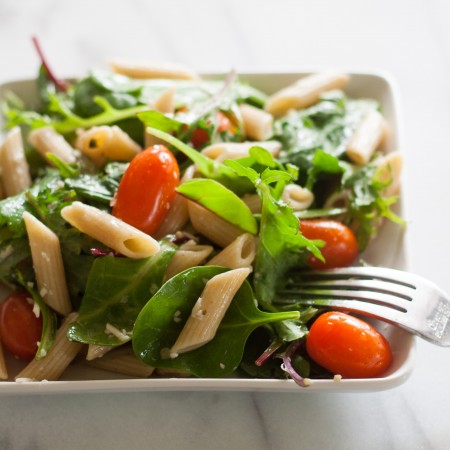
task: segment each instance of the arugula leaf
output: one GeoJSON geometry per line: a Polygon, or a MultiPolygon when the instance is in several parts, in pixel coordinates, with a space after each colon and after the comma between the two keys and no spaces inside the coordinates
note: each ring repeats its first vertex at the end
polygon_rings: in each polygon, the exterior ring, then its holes
{"type": "Polygon", "coordinates": [[[185,182],[177,188],[177,191],[184,196],[198,203],[246,232],[256,235],[258,230],[258,224],[252,213],[246,204],[237,196],[231,191],[219,183],[213,180],[203,179],[194,179],[185,182]]]}
{"type": "Polygon", "coordinates": [[[38,360],[43,358],[46,356],[54,341],[56,330],[56,313],[50,309],[35,289],[33,289],[32,284],[26,282],[23,276],[20,272],[16,272],[15,276],[18,283],[32,296],[33,300],[37,305],[42,316],[43,324],[42,332],[35,358],[38,360]]]}
{"type": "Polygon", "coordinates": [[[105,333],[106,324],[110,324],[131,337],[134,323],[141,309],[162,284],[164,275],[167,267],[176,250],[175,246],[166,239],[161,242],[161,250],[151,257],[139,260],[108,256],[102,257],[95,260],[87,282],[86,291],[79,312],[79,316],[76,322],[69,327],[68,334],[69,339],[81,342],[100,345],[119,345],[124,343],[116,337],[105,333]]]}
{"type": "MultiPolygon", "coordinates": [[[[177,149],[190,159],[197,167],[204,177],[217,181],[231,190],[238,195],[242,195],[249,192],[254,191],[250,183],[248,183],[247,179],[239,176],[231,169],[225,165],[217,162],[205,156],[178,139],[158,129],[147,127],[146,129],[147,133],[163,140],[177,149]]],[[[141,118],[141,117],[138,113],[138,117],[141,118]]]]}
{"type": "Polygon", "coordinates": [[[405,221],[396,215],[390,208],[399,199],[396,197],[383,197],[383,190],[390,184],[390,180],[381,183],[376,177],[376,166],[372,164],[369,165],[357,168],[346,173],[343,180],[343,186],[350,191],[350,196],[349,221],[355,220],[357,224],[356,235],[360,250],[363,251],[367,246],[371,238],[378,232],[380,218],[385,217],[397,224],[405,226],[405,221]]]}
{"type": "Polygon", "coordinates": [[[302,235],[299,229],[299,222],[292,209],[278,199],[285,185],[292,180],[292,173],[291,169],[284,171],[265,168],[262,174],[251,168],[241,164],[241,161],[229,161],[225,163],[241,176],[246,177],[253,183],[262,200],[262,205],[259,238],[255,263],[254,282],[255,290],[258,301],[266,310],[274,310],[272,302],[276,292],[278,284],[286,272],[293,267],[304,267],[308,252],[312,252],[317,258],[324,260],[318,248],[319,243],[309,240],[302,235]],[[271,187],[270,183],[276,183],[275,187],[271,187]]]}
{"type": "Polygon", "coordinates": [[[198,349],[184,353],[173,359],[163,359],[162,353],[174,344],[201,293],[209,279],[228,270],[218,266],[204,266],[189,269],[168,280],[143,308],[136,321],[133,333],[133,348],[137,356],[150,365],[157,367],[168,367],[182,370],[198,377],[219,377],[229,375],[239,366],[246,341],[251,332],[262,325],[298,317],[298,312],[269,313],[260,311],[256,306],[253,292],[248,282],[244,282],[231,303],[221,323],[213,340],[198,349]],[[181,317],[181,321],[173,319],[181,317]]]}

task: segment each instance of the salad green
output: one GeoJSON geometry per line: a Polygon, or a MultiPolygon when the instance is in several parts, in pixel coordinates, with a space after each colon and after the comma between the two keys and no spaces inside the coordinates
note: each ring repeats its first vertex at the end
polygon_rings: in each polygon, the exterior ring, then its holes
{"type": "MultiPolygon", "coordinates": [[[[176,157],[182,173],[191,164],[195,164],[198,176],[181,184],[176,192],[183,197],[204,207],[226,221],[258,238],[252,274],[239,290],[211,342],[197,349],[172,358],[164,357],[164,350],[172,345],[208,280],[230,269],[214,266],[191,267],[166,281],[163,277],[171,261],[186,239],[194,236],[197,242],[212,245],[217,253],[219,247],[188,227],[181,234],[169,235],[160,240],[161,252],[144,259],[132,260],[116,254],[102,244],[68,225],[61,216],[61,209],[76,200],[110,212],[121,180],[128,167],[127,163],[111,161],[98,168],[83,154],[77,155],[77,164],[67,164],[50,153],[49,158],[53,165],[49,166],[31,145],[25,145],[34,183],[26,191],[0,201],[0,280],[7,284],[25,287],[43,312],[46,328],[36,357],[42,358],[51,346],[57,318],[32,286],[36,282],[22,214],[26,211],[34,215],[58,235],[60,240],[69,291],[74,309],[78,311],[78,318],[69,328],[68,339],[88,344],[116,347],[131,341],[137,357],[155,368],[173,368],[196,377],[249,376],[289,376],[280,366],[308,333],[308,325],[319,311],[294,303],[289,305],[277,303],[277,295],[291,271],[308,268],[310,255],[323,261],[321,240],[309,239],[299,231],[299,218],[336,217],[355,231],[361,253],[378,230],[381,217],[403,224],[391,209],[398,197],[384,197],[384,191],[391,181],[379,180],[373,159],[367,166],[357,166],[347,158],[345,150],[353,134],[368,112],[380,109],[380,105],[372,99],[349,99],[343,91],[327,91],[311,106],[274,119],[272,139],[283,145],[277,158],[260,146],[252,147],[246,157],[219,163],[198,151],[215,142],[243,142],[246,138],[239,107],[243,102],[263,109],[268,95],[242,82],[232,73],[224,80],[140,80],[108,72],[95,70],[62,91],[42,66],[36,80],[41,105],[38,111],[30,110],[12,92],[2,103],[5,129],[21,128],[24,141],[31,130],[50,125],[73,146],[77,130],[100,126],[117,125],[139,144],[144,145],[144,132],[168,146],[176,157]],[[286,185],[297,184],[309,190],[315,196],[311,207],[304,211],[294,211],[282,196],[286,185]],[[153,109],[151,104],[169,88],[175,89],[174,114],[164,114],[153,109]],[[244,194],[259,196],[261,212],[253,213],[243,199],[244,194]],[[254,348],[266,347],[267,370],[254,362],[258,357],[254,348]],[[104,331],[108,325],[120,330],[126,340],[104,331]],[[225,117],[231,125],[223,130],[217,117],[225,117]],[[329,202],[334,196],[346,199],[343,205],[329,202]],[[199,129],[205,139],[198,145],[199,129]]],[[[303,376],[314,376],[316,368],[303,353],[296,368],[303,376]]]]}

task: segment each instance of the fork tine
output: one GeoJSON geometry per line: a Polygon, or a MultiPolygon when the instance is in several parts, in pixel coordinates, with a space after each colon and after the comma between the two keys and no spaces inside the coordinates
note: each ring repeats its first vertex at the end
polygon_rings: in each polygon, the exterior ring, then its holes
{"type": "Polygon", "coordinates": [[[303,274],[298,274],[299,276],[303,275],[308,278],[322,278],[345,279],[350,278],[373,279],[383,280],[398,285],[403,285],[410,288],[415,289],[418,276],[409,273],[395,269],[376,267],[359,266],[361,267],[351,267],[328,269],[317,271],[313,271],[303,272],[303,274]]]}
{"type": "Polygon", "coordinates": [[[325,299],[327,300],[313,299],[302,300],[298,303],[305,305],[328,307],[338,310],[350,312],[354,312],[381,320],[398,324],[398,323],[402,321],[402,317],[403,313],[394,309],[363,301],[355,300],[325,299]]]}
{"type": "Polygon", "coordinates": [[[288,289],[296,288],[312,290],[313,289],[325,289],[329,286],[333,291],[338,290],[367,290],[367,291],[383,293],[402,298],[406,300],[411,301],[415,292],[415,289],[381,280],[375,280],[369,279],[365,280],[355,279],[331,279],[327,278],[311,279],[308,278],[301,282],[288,282],[287,285],[288,289]]]}
{"type": "Polygon", "coordinates": [[[406,312],[409,305],[410,305],[410,301],[393,295],[380,292],[361,290],[349,290],[341,289],[337,290],[333,289],[318,289],[314,287],[306,286],[297,289],[281,290],[278,294],[285,295],[297,295],[301,296],[300,301],[312,299],[322,299],[331,301],[346,300],[350,302],[358,300],[368,304],[375,304],[383,306],[385,309],[392,308],[402,312],[406,312]]]}

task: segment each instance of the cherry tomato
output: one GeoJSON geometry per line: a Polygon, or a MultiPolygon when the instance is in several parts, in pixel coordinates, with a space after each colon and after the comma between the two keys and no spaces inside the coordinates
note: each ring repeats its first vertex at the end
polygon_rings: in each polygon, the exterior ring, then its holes
{"type": "Polygon", "coordinates": [[[194,131],[191,138],[191,143],[195,149],[200,149],[203,147],[210,141],[210,137],[208,133],[205,129],[201,128],[198,128],[194,130],[194,131]]]}
{"type": "Polygon", "coordinates": [[[133,158],[121,181],[117,191],[112,213],[116,217],[150,235],[156,231],[162,222],[176,193],[175,189],[179,183],[179,169],[178,164],[174,156],[165,146],[156,145],[143,151],[133,158]]]}
{"type": "MultiPolygon", "coordinates": [[[[191,143],[196,149],[200,149],[210,142],[211,138],[206,129],[200,128],[194,129],[191,139],[191,143]]],[[[235,128],[231,120],[222,112],[218,111],[216,114],[217,130],[219,132],[228,132],[234,135],[235,131],[235,128]]],[[[210,123],[210,121],[207,122],[210,123]]]]}
{"type": "Polygon", "coordinates": [[[232,122],[223,112],[219,111],[218,111],[216,116],[218,125],[217,128],[218,132],[227,132],[234,133],[234,126],[232,122]]]}
{"type": "Polygon", "coordinates": [[[332,311],[320,315],[311,327],[306,340],[306,348],[309,355],[314,361],[334,374],[339,374],[346,378],[368,378],[380,376],[390,365],[392,361],[392,353],[388,342],[378,331],[365,321],[341,312],[332,311]]]}
{"type": "Polygon", "coordinates": [[[325,260],[325,264],[312,255],[308,256],[308,264],[315,269],[321,269],[339,267],[344,267],[350,265],[358,255],[359,251],[357,240],[352,230],[345,225],[337,221],[320,219],[302,220],[300,223],[300,230],[305,237],[309,239],[319,239],[324,241],[325,245],[320,249],[325,260]]]}
{"type": "Polygon", "coordinates": [[[10,352],[18,357],[25,359],[30,359],[35,356],[38,346],[38,342],[41,338],[43,325],[42,316],[36,317],[33,311],[33,302],[29,301],[30,297],[27,292],[21,291],[11,293],[0,306],[0,333],[1,341],[10,352]]]}

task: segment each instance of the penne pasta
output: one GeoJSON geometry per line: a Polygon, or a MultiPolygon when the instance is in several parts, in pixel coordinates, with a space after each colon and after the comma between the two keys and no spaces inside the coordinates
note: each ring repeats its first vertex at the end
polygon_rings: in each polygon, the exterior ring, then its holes
{"type": "Polygon", "coordinates": [[[181,65],[169,63],[134,62],[117,59],[113,59],[108,62],[112,71],[132,78],[145,79],[159,78],[172,79],[194,80],[199,78],[197,74],[192,70],[181,65]]]}
{"type": "Polygon", "coordinates": [[[268,100],[265,107],[266,111],[275,116],[282,116],[292,109],[302,109],[312,105],[318,101],[321,94],[327,91],[335,89],[340,89],[348,83],[349,79],[349,75],[329,72],[324,72],[307,76],[299,80],[295,83],[273,94],[268,100]]]}
{"type": "Polygon", "coordinates": [[[192,201],[188,201],[189,216],[192,224],[196,231],[205,236],[213,242],[222,247],[226,247],[228,245],[235,239],[242,234],[242,230],[236,226],[227,221],[200,205],[192,201]]]}
{"type": "Polygon", "coordinates": [[[225,142],[214,144],[204,148],[201,153],[210,158],[218,162],[222,162],[227,159],[236,159],[249,156],[249,151],[251,148],[256,146],[265,148],[268,151],[275,157],[277,156],[281,149],[281,143],[277,141],[272,141],[258,142],[245,142],[239,143],[225,142]]]}
{"type": "Polygon", "coordinates": [[[89,344],[87,353],[86,358],[87,361],[91,361],[97,358],[101,358],[107,353],[115,348],[114,346],[98,345],[93,344],[89,344]]]}
{"type": "Polygon", "coordinates": [[[31,179],[29,171],[29,167],[26,159],[21,132],[19,127],[15,127],[7,133],[6,137],[1,149],[0,158],[0,164],[2,176],[2,185],[4,192],[7,197],[16,195],[27,189],[31,184],[31,179]]]}
{"type": "Polygon", "coordinates": [[[117,126],[105,126],[92,127],[88,130],[80,130],[75,143],[75,147],[93,160],[96,165],[100,167],[109,161],[129,161],[141,151],[141,147],[122,130],[117,126]]]}
{"type": "Polygon", "coordinates": [[[50,126],[46,126],[32,131],[28,137],[30,143],[45,159],[47,153],[53,154],[65,163],[74,163],[76,160],[76,155],[74,150],[64,138],[63,136],[59,134],[50,126]]]}
{"type": "Polygon", "coordinates": [[[246,194],[242,197],[242,201],[247,205],[251,212],[255,214],[261,212],[262,205],[261,200],[258,194],[246,194]]]}
{"type": "Polygon", "coordinates": [[[235,295],[250,272],[249,268],[242,268],[229,271],[215,276],[207,282],[203,291],[193,308],[191,314],[176,341],[170,350],[170,357],[174,358],[183,353],[194,350],[208,343],[213,339],[224,316],[235,295]]]}
{"type": "Polygon", "coordinates": [[[155,110],[165,114],[173,114],[175,110],[175,93],[176,91],[174,87],[172,87],[165,90],[154,102],[153,106],[155,110]]]}
{"type": "Polygon", "coordinates": [[[166,270],[164,281],[166,281],[181,272],[189,268],[201,265],[213,251],[213,247],[208,245],[197,245],[195,242],[189,241],[182,245],[172,258],[166,270]]]}
{"type": "Polygon", "coordinates": [[[398,194],[400,189],[400,179],[402,170],[403,162],[402,155],[398,152],[392,152],[382,157],[375,161],[375,163],[377,166],[376,176],[377,180],[382,182],[386,182],[390,181],[390,184],[386,187],[384,191],[384,195],[388,197],[398,194]]]}
{"type": "MultiPolygon", "coordinates": [[[[181,230],[185,226],[189,219],[188,200],[177,192],[173,200],[169,210],[160,226],[155,234],[156,239],[160,239],[169,234],[172,234],[181,230]]],[[[195,165],[190,165],[185,171],[180,181],[180,184],[188,180],[193,178],[195,170],[195,165]]]]}
{"type": "Polygon", "coordinates": [[[67,286],[59,238],[53,231],[28,212],[24,212],[23,217],[28,236],[36,279],[40,294],[46,304],[62,315],[67,316],[72,310],[72,306],[67,286]]]}
{"type": "Polygon", "coordinates": [[[226,267],[231,269],[246,268],[252,271],[252,264],[256,255],[256,238],[252,235],[248,233],[244,233],[238,237],[207,263],[206,265],[216,265],[226,267]]]}
{"type": "Polygon", "coordinates": [[[7,380],[8,378],[8,373],[4,356],[3,348],[0,340],[0,380],[7,380]]]}
{"type": "Polygon", "coordinates": [[[47,355],[43,358],[39,360],[34,359],[15,377],[16,381],[23,379],[27,379],[40,381],[45,380],[51,381],[58,380],[65,370],[83,348],[84,344],[68,340],[67,333],[70,324],[77,320],[78,315],[75,313],[71,313],[66,318],[56,333],[55,340],[47,355]]]}
{"type": "Polygon", "coordinates": [[[294,211],[301,211],[306,209],[310,207],[314,200],[314,194],[309,190],[296,184],[290,184],[285,187],[282,195],[282,199],[286,202],[287,205],[294,209],[294,211]]]}
{"type": "Polygon", "coordinates": [[[247,104],[243,104],[239,107],[243,122],[246,136],[257,141],[265,141],[273,135],[273,116],[269,113],[259,108],[247,104]]]}
{"type": "Polygon", "coordinates": [[[369,113],[363,120],[350,140],[345,152],[349,159],[356,164],[360,165],[364,165],[368,163],[375,150],[376,150],[386,135],[387,130],[387,126],[384,118],[378,111],[374,110],[369,113]]]}
{"type": "Polygon", "coordinates": [[[104,370],[133,377],[138,377],[145,378],[150,376],[153,372],[154,368],[146,364],[137,358],[133,352],[132,348],[128,346],[112,347],[112,351],[108,352],[105,356],[91,360],[83,360],[83,364],[103,370],[104,370]]]}
{"type": "Polygon", "coordinates": [[[106,212],[79,202],[75,202],[61,210],[62,217],[73,226],[82,232],[92,237],[110,248],[123,255],[133,259],[139,259],[151,256],[159,251],[160,247],[158,242],[150,236],[146,234],[106,212]]]}

